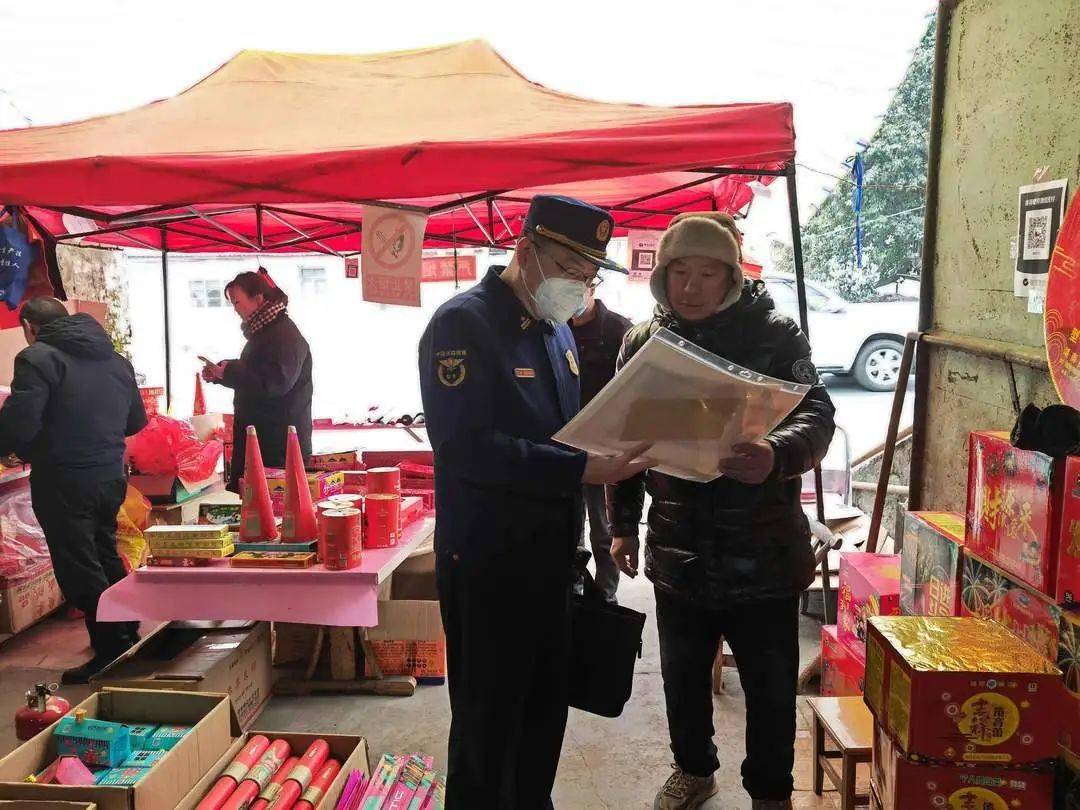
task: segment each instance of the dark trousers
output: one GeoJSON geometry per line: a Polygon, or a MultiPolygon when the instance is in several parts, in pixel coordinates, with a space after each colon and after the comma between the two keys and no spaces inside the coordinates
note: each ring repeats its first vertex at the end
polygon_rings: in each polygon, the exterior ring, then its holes
{"type": "Polygon", "coordinates": [[[125,498],[127,483],[124,478],[90,483],[31,473],[31,493],[33,509],[44,534],[59,587],[69,601],[84,613],[87,630],[96,658],[109,662],[129,647],[138,623],[99,623],[96,619],[98,602],[102,593],[125,576],[125,570],[116,548],[117,514],[125,498]]]}
{"type": "Polygon", "coordinates": [[[746,703],[746,757],[742,765],[743,786],[752,799],[785,800],[792,795],[799,649],[798,640],[798,598],[762,601],[723,611],[709,611],[656,589],[656,605],[662,669],[672,750],[678,767],[696,776],[708,776],[720,768],[714,738],[711,673],[721,639],[726,639],[735,657],[746,703]]]}
{"type": "Polygon", "coordinates": [[[568,712],[569,568],[548,566],[539,554],[535,560],[515,559],[469,571],[450,555],[438,556],[437,577],[442,616],[447,640],[448,682],[452,719],[449,741],[446,810],[540,810],[551,807],[550,796],[560,755],[568,712]]]}
{"type": "MultiPolygon", "coordinates": [[[[616,595],[619,583],[619,572],[610,555],[612,536],[607,511],[604,485],[583,485],[583,499],[584,511],[588,519],[588,532],[596,571],[595,582],[608,602],[617,602],[616,595]]],[[[580,546],[584,547],[585,530],[583,521],[580,546]]]]}

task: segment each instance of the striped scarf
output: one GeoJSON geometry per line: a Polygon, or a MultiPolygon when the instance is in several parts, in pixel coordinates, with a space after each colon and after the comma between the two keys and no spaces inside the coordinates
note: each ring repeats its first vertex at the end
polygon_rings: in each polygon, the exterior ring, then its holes
{"type": "Polygon", "coordinates": [[[286,305],[282,302],[267,302],[254,312],[242,325],[242,331],[245,338],[249,339],[254,335],[271,324],[286,313],[286,305]]]}

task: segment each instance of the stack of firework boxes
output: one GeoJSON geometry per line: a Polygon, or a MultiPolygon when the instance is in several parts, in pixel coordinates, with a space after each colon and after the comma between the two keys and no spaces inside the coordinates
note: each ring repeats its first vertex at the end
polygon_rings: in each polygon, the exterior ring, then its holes
{"type": "Polygon", "coordinates": [[[900,559],[899,555],[850,552],[841,555],[840,562],[837,625],[825,625],[821,630],[822,654],[821,695],[826,696],[856,696],[862,694],[865,668],[865,645],[867,618],[877,615],[897,615],[900,611],[900,559]]]}
{"type": "MultiPolygon", "coordinates": [[[[1040,453],[1015,449],[1004,432],[977,432],[970,435],[967,518],[951,513],[910,513],[907,517],[902,555],[900,613],[934,622],[940,617],[993,620],[1039,656],[1024,673],[1001,662],[995,674],[993,640],[976,641],[969,630],[959,630],[950,643],[968,652],[969,686],[982,690],[975,704],[952,700],[946,704],[961,720],[974,716],[972,707],[987,709],[1004,741],[1020,739],[1021,749],[1004,754],[1004,748],[953,731],[954,743],[935,753],[909,748],[883,724],[879,727],[875,744],[875,786],[883,807],[898,806],[888,792],[897,790],[913,807],[929,798],[912,792],[894,767],[891,780],[878,764],[904,762],[903,768],[946,762],[970,766],[968,771],[945,771],[973,807],[1042,807],[1052,777],[1044,772],[1054,758],[1039,747],[1050,732],[1059,735],[1061,761],[1057,807],[1080,801],[1080,768],[1075,753],[1080,747],[1080,614],[1074,611],[1080,586],[1080,458],[1055,460],[1040,453]],[[1017,716],[1004,696],[1015,682],[1032,691],[1019,701],[1017,716]],[[1060,680],[1052,690],[1044,683],[1047,673],[1035,674],[1041,661],[1060,680]]],[[[901,659],[911,653],[917,662],[926,650],[912,652],[913,638],[929,644],[930,628],[906,627],[906,641],[897,645],[884,641],[879,645],[901,659]]],[[[920,677],[957,675],[959,658],[921,661],[920,677]]],[[[941,775],[912,770],[910,778],[933,782],[941,775]]],[[[868,672],[866,699],[874,710],[868,672]]],[[[931,798],[940,802],[952,795],[940,793],[931,798]]]]}

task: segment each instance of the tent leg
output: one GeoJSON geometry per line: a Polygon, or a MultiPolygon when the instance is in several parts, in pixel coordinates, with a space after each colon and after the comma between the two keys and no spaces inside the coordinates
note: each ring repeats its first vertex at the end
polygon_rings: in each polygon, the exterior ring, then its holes
{"type": "Polygon", "coordinates": [[[165,362],[165,386],[166,407],[167,411],[171,409],[172,396],[170,314],[169,301],[167,230],[162,227],[161,234],[161,258],[163,293],[164,358],[165,362]]]}
{"type": "MultiPolygon", "coordinates": [[[[810,337],[804,267],[794,162],[787,166],[787,192],[791,225],[793,254],[801,329],[808,339],[810,337]]],[[[822,471],[819,463],[814,469],[815,494],[817,518],[820,524],[826,525],[823,495],[822,471]]],[[[829,624],[836,619],[829,616],[829,601],[827,597],[831,587],[827,554],[822,562],[821,567],[824,600],[823,609],[825,623],[829,624]]]]}

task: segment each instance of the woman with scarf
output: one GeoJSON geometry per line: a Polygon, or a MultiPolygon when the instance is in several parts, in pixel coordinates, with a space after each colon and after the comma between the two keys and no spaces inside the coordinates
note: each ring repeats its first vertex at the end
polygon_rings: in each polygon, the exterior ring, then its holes
{"type": "Polygon", "coordinates": [[[730,457],[720,459],[721,478],[700,484],[651,471],[608,488],[614,539],[610,553],[622,572],[636,577],[639,561],[638,529],[646,489],[652,498],[646,533],[643,573],[654,584],[662,670],[674,771],[655,799],[655,810],[693,810],[721,789],[713,775],[720,765],[714,737],[711,672],[721,639],[728,640],[735,657],[746,702],[747,724],[742,778],[755,810],[790,810],[796,727],[796,689],[799,666],[799,596],[815,577],[808,522],[802,511],[800,478],[825,456],[834,430],[834,407],[811,362],[809,342],[794,322],[776,312],[763,284],[743,279],[738,233],[733,220],[725,214],[707,212],[678,215],[661,238],[650,286],[658,305],[654,318],[628,331],[618,363],[621,367],[662,327],[728,360],[758,373],[809,386],[807,396],[775,430],[758,441],[736,446],[730,457]]]}
{"type": "Polygon", "coordinates": [[[306,459],[311,453],[312,356],[307,342],[287,313],[288,296],[276,286],[265,269],[260,267],[258,272],[242,272],[225,287],[225,294],[242,322],[242,330],[247,342],[239,358],[213,363],[204,360],[203,378],[208,382],[220,384],[234,390],[234,446],[229,488],[237,493],[244,472],[246,433],[247,426],[255,426],[265,466],[283,468],[285,464],[287,431],[289,426],[296,426],[302,451],[306,459]]]}

